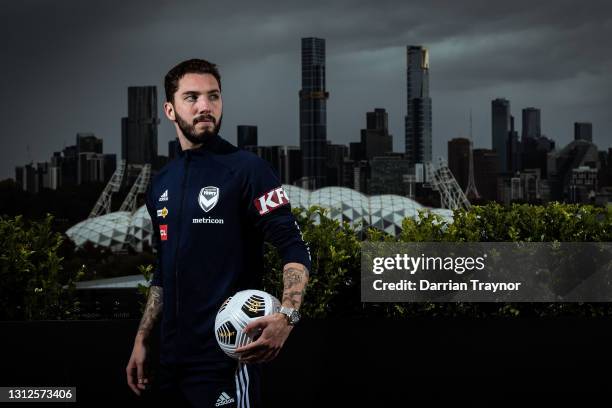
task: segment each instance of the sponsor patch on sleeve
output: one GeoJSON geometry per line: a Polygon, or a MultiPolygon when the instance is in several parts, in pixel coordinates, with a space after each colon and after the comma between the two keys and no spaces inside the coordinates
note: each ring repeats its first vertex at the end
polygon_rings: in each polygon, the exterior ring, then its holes
{"type": "Polygon", "coordinates": [[[168,240],[168,225],[166,224],[161,224],[162,225],[159,225],[160,234],[160,238],[163,242],[164,241],[168,240]]]}
{"type": "Polygon", "coordinates": [[[260,215],[264,215],[272,211],[289,203],[289,199],[282,187],[278,187],[266,193],[259,197],[254,200],[254,204],[258,211],[260,215]]]}

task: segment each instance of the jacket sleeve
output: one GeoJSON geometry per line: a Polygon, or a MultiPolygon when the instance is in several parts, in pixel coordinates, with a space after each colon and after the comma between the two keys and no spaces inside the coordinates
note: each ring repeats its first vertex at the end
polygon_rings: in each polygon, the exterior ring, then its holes
{"type": "Polygon", "coordinates": [[[263,233],[264,240],[272,244],[278,249],[284,265],[290,262],[296,262],[302,264],[312,273],[310,253],[308,245],[304,241],[298,223],[292,213],[289,198],[282,188],[280,181],[269,163],[258,157],[255,157],[247,177],[247,182],[245,194],[248,208],[248,216],[257,229],[263,233]]]}
{"type": "Polygon", "coordinates": [[[146,194],[146,205],[152,224],[152,245],[156,253],[156,261],[154,267],[153,277],[151,282],[151,286],[158,286],[162,287],[161,254],[161,244],[159,224],[157,217],[157,214],[152,195],[152,188],[150,184],[146,194]]]}

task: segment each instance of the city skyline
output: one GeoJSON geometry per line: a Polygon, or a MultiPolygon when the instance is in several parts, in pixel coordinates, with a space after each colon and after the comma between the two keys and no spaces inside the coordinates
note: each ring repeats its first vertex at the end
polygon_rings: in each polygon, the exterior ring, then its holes
{"type": "MultiPolygon", "coordinates": [[[[433,102],[433,157],[446,156],[447,140],[468,135],[470,107],[474,113],[474,147],[490,148],[491,135],[490,102],[497,97],[509,99],[519,135],[521,109],[532,106],[541,110],[542,132],[562,146],[573,140],[573,122],[592,122],[593,140],[601,150],[609,148],[612,122],[608,113],[611,102],[610,57],[597,49],[606,46],[605,41],[593,41],[612,31],[609,14],[602,10],[605,3],[592,3],[574,11],[570,2],[531,6],[526,21],[519,18],[525,11],[521,4],[506,5],[504,19],[489,10],[459,12],[443,9],[424,24],[417,19],[428,11],[414,5],[393,10],[384,2],[376,16],[390,24],[388,30],[375,23],[361,27],[369,7],[363,6],[345,12],[346,27],[331,24],[341,10],[334,7],[322,21],[297,23],[297,16],[315,15],[322,10],[315,1],[310,9],[248,9],[235,23],[236,27],[263,12],[262,25],[229,34],[220,45],[190,37],[181,47],[173,48],[172,35],[160,42],[157,33],[162,23],[182,27],[182,34],[194,32],[196,25],[185,25],[189,13],[170,19],[169,3],[155,11],[143,11],[150,19],[140,24],[129,24],[137,11],[135,5],[116,6],[64,4],[54,8],[55,19],[41,20],[50,13],[45,3],[31,2],[4,8],[2,30],[9,30],[28,16],[30,29],[8,45],[8,64],[2,67],[3,104],[0,125],[3,147],[0,178],[14,177],[14,166],[48,160],[51,154],[72,143],[77,132],[91,132],[105,140],[105,153],[121,153],[121,118],[127,115],[127,86],[155,85],[160,89],[163,76],[169,67],[183,58],[201,56],[221,65],[225,111],[222,136],[236,143],[236,124],[258,125],[260,145],[299,145],[299,112],[300,38],[314,35],[327,41],[328,140],[342,145],[359,140],[360,129],[364,128],[366,112],[382,107],[389,113],[389,133],[394,134],[394,151],[403,152],[403,117],[405,110],[405,46],[419,43],[430,50],[430,90],[433,102]],[[454,20],[478,22],[479,27],[462,31],[458,26],[436,30],[436,22],[454,20]],[[409,15],[412,28],[392,32],[399,18],[409,15]],[[75,36],[67,29],[46,33],[70,21],[73,29],[81,27],[83,35],[75,36]],[[108,18],[105,25],[91,19],[90,14],[108,18]],[[548,48],[543,45],[562,43],[564,48],[548,48]],[[501,54],[493,52],[501,47],[509,50],[501,54]],[[42,72],[31,63],[39,60],[42,72]],[[47,41],[37,41],[43,31],[47,41]],[[28,98],[43,104],[30,105],[28,98]],[[572,9],[572,22],[566,19],[572,9]],[[25,153],[29,144],[31,157],[25,153]]],[[[176,135],[158,105],[160,154],[167,154],[167,142],[176,135]]],[[[206,30],[216,31],[230,17],[217,7],[217,17],[206,30]]],[[[197,10],[196,5],[181,5],[180,11],[197,10]]]]}

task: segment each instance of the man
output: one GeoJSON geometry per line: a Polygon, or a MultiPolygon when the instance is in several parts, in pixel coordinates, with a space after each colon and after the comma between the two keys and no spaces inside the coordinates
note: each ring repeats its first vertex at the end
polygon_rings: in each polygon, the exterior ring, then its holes
{"type": "Polygon", "coordinates": [[[138,396],[150,382],[146,372],[147,346],[153,324],[161,317],[160,367],[159,382],[163,395],[191,406],[212,407],[256,407],[261,405],[258,387],[260,370],[259,363],[274,359],[300,316],[298,312],[309,276],[310,255],[290,209],[289,201],[271,167],[259,157],[235,147],[218,135],[222,120],[221,80],[216,66],[204,60],[193,59],[177,64],[165,77],[165,115],[174,123],[182,151],[177,158],[164,167],[153,180],[147,194],[146,201],[156,237],[157,262],[146,307],[135,340],[132,354],[126,369],[128,384],[138,396]],[[241,356],[239,363],[226,356],[217,344],[214,334],[214,322],[217,311],[225,299],[240,290],[257,288],[261,285],[264,239],[276,246],[282,256],[284,287],[281,312],[263,317],[243,329],[252,334],[261,333],[256,341],[237,350],[241,356]]]}

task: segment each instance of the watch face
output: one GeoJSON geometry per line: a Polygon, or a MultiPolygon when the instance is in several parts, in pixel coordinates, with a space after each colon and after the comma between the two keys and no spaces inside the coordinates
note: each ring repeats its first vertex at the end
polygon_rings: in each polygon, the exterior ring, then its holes
{"type": "Polygon", "coordinates": [[[290,320],[292,324],[294,324],[300,321],[300,315],[298,311],[294,311],[291,313],[290,320]]]}

